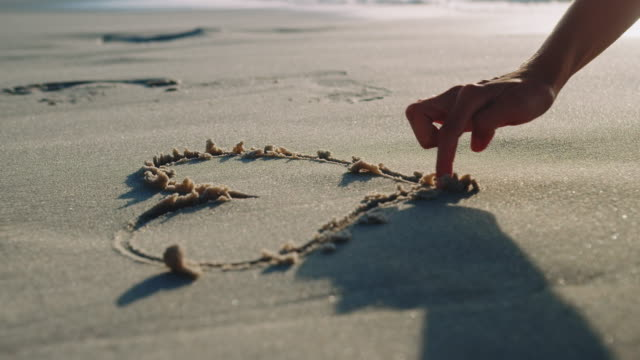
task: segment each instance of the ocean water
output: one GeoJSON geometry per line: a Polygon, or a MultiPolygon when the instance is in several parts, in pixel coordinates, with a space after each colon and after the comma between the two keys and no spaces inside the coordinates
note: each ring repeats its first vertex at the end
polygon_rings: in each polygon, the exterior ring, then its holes
{"type": "MultiPolygon", "coordinates": [[[[535,12],[543,15],[543,19],[556,19],[566,8],[571,0],[0,0],[0,10],[62,11],[135,11],[192,10],[206,9],[211,10],[234,9],[291,9],[299,11],[316,11],[360,18],[386,20],[454,16],[464,13],[497,13],[528,12],[535,8],[535,12]]],[[[548,30],[549,26],[546,21],[535,28],[548,30]]]]}
{"type": "MultiPolygon", "coordinates": [[[[151,11],[174,10],[195,10],[202,9],[211,10],[234,9],[291,9],[299,11],[317,11],[367,19],[388,20],[483,14],[489,14],[502,16],[507,19],[513,15],[527,15],[525,16],[512,16],[519,22],[512,27],[511,33],[530,33],[543,34],[549,32],[573,0],[0,0],[0,11],[15,10],[48,11],[151,11]]],[[[625,33],[624,37],[640,37],[640,21],[625,33]]]]}
{"type": "Polygon", "coordinates": [[[116,10],[191,9],[235,9],[258,8],[290,8],[314,10],[356,9],[377,8],[401,8],[414,10],[423,8],[484,9],[490,10],[516,4],[521,5],[566,3],[571,0],[0,0],[0,9],[19,8],[25,9],[116,10]]]}

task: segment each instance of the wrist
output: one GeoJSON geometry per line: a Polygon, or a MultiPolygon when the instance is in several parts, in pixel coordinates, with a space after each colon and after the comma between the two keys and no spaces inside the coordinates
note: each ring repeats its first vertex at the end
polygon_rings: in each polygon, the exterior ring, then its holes
{"type": "Polygon", "coordinates": [[[559,60],[554,61],[548,60],[540,56],[535,56],[520,67],[520,71],[523,77],[539,82],[547,86],[553,93],[555,98],[568,81],[572,74],[569,66],[567,66],[570,62],[559,60]]]}

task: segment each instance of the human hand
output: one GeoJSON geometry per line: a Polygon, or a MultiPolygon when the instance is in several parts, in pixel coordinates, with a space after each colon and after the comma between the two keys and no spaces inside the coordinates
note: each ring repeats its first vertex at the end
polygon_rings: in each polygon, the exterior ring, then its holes
{"type": "Polygon", "coordinates": [[[481,152],[489,145],[498,127],[524,124],[540,116],[550,108],[556,96],[556,91],[544,82],[537,79],[535,75],[522,70],[473,84],[456,86],[441,94],[409,105],[406,111],[406,116],[419,143],[424,149],[438,148],[436,168],[436,176],[451,175],[453,171],[453,164],[459,137],[465,132],[471,132],[471,149],[476,152],[481,152]],[[440,129],[434,123],[441,125],[440,129]]]}

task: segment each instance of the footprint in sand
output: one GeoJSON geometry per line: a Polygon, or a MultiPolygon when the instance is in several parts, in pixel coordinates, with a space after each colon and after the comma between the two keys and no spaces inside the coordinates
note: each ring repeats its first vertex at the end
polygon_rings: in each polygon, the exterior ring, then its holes
{"type": "Polygon", "coordinates": [[[335,29],[335,27],[327,26],[318,26],[314,27],[278,27],[272,28],[252,29],[248,29],[244,32],[255,33],[278,34],[278,35],[295,34],[300,34],[317,33],[330,31],[335,29]]]}
{"type": "Polygon", "coordinates": [[[317,74],[311,78],[316,85],[329,91],[325,98],[335,102],[346,102],[350,103],[380,100],[391,94],[391,90],[362,83],[352,79],[348,78],[346,72],[326,72],[317,74]]]}
{"type": "Polygon", "coordinates": [[[226,93],[233,92],[237,94],[247,95],[266,92],[271,93],[278,90],[299,89],[297,93],[304,94],[306,102],[339,102],[354,103],[380,100],[390,95],[391,90],[360,82],[349,77],[346,71],[329,70],[294,74],[284,74],[272,76],[245,78],[228,78],[199,84],[204,87],[222,90],[226,93]]]}
{"type": "MultiPolygon", "coordinates": [[[[187,89],[194,88],[203,88],[223,92],[222,96],[247,95],[262,93],[277,94],[278,90],[288,90],[295,89],[297,94],[302,94],[304,102],[341,102],[350,104],[380,100],[390,95],[391,91],[387,89],[363,83],[350,78],[346,71],[318,71],[301,74],[285,74],[272,76],[245,78],[228,78],[197,84],[180,84],[180,88],[187,89]]],[[[168,78],[140,78],[142,79],[102,80],[83,80],[39,83],[12,87],[3,89],[3,94],[12,95],[55,94],[57,95],[40,98],[40,102],[52,105],[63,103],[75,104],[81,101],[92,101],[99,96],[106,96],[108,91],[119,85],[135,85],[147,88],[164,88],[166,92],[178,91],[179,81],[168,78]]]]}
{"type": "Polygon", "coordinates": [[[166,88],[165,92],[174,89],[178,85],[178,81],[166,78],[143,78],[139,79],[107,80],[86,80],[53,82],[41,83],[18,86],[3,89],[3,93],[10,95],[31,95],[37,93],[60,93],[55,97],[42,98],[38,101],[52,105],[65,102],[74,104],[80,100],[85,100],[90,101],[99,96],[105,96],[105,91],[121,84],[141,86],[145,88],[166,88]]]}
{"type": "Polygon", "coordinates": [[[374,225],[387,223],[387,218],[381,210],[405,202],[435,199],[444,192],[453,192],[469,197],[478,191],[477,183],[468,175],[439,178],[437,188],[434,174],[423,175],[420,171],[408,176],[392,170],[382,164],[370,163],[354,156],[351,161],[334,158],[330,151],[321,150],[315,155],[297,153],[280,146],[268,145],[263,148],[245,148],[242,141],[230,150],[222,149],[208,139],[204,152],[185,150],[181,152],[174,148],[170,154],[161,154],[146,162],[141,170],[145,183],[150,187],[169,194],[134,220],[114,237],[114,247],[119,253],[139,262],[165,264],[175,271],[195,278],[205,269],[239,270],[262,266],[296,264],[300,258],[318,250],[333,252],[340,244],[351,240],[350,228],[357,225],[374,225]],[[367,195],[355,209],[340,218],[335,218],[327,222],[308,239],[298,244],[287,242],[276,251],[264,250],[255,258],[236,262],[214,261],[190,261],[185,258],[184,249],[176,245],[170,247],[162,255],[145,250],[136,242],[136,235],[152,224],[153,220],[181,210],[207,204],[218,206],[230,201],[254,198],[259,198],[259,194],[251,194],[236,190],[228,186],[205,183],[195,183],[188,177],[180,181],[175,180],[176,172],[171,166],[184,163],[210,160],[216,158],[231,158],[235,157],[250,161],[260,158],[295,160],[329,164],[344,167],[346,171],[356,175],[364,174],[388,179],[399,183],[395,192],[385,194],[379,193],[367,195]]]}

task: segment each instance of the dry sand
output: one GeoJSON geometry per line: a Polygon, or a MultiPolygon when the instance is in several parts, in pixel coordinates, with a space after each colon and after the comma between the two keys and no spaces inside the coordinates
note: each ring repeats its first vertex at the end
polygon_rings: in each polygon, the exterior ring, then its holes
{"type": "MultiPolygon", "coordinates": [[[[477,81],[512,69],[535,50],[544,36],[519,29],[517,24],[535,22],[535,11],[504,17],[484,14],[387,22],[355,20],[322,14],[248,11],[114,14],[0,13],[0,88],[28,86],[32,94],[0,94],[0,149],[4,156],[0,234],[0,304],[0,358],[17,359],[169,359],[177,356],[220,359],[636,359],[640,351],[640,232],[639,91],[640,37],[625,37],[577,76],[564,90],[553,109],[533,124],[501,130],[491,147],[481,155],[471,153],[464,138],[456,164],[457,170],[475,175],[483,190],[472,197],[450,197],[385,209],[386,225],[356,225],[350,229],[352,240],[330,254],[317,253],[282,271],[207,272],[197,283],[118,255],[111,247],[113,236],[131,220],[153,206],[163,195],[144,188],[139,171],[141,162],[178,144],[198,150],[209,136],[229,150],[239,138],[250,144],[277,144],[306,153],[329,148],[339,159],[357,155],[405,173],[432,171],[436,153],[419,149],[403,116],[405,105],[461,82],[477,81]],[[105,35],[152,37],[161,34],[184,34],[202,28],[205,34],[158,42],[101,42],[105,35]],[[166,79],[157,86],[141,86],[140,79],[166,79]],[[52,86],[75,81],[99,81],[71,86],[52,86]]],[[[222,184],[260,197],[184,210],[155,221],[137,239],[157,255],[178,242],[195,258],[235,261],[306,239],[329,219],[349,213],[368,192],[394,192],[397,185],[387,179],[346,173],[343,168],[309,162],[232,158],[176,166],[177,172],[198,182],[222,184]]]]}

